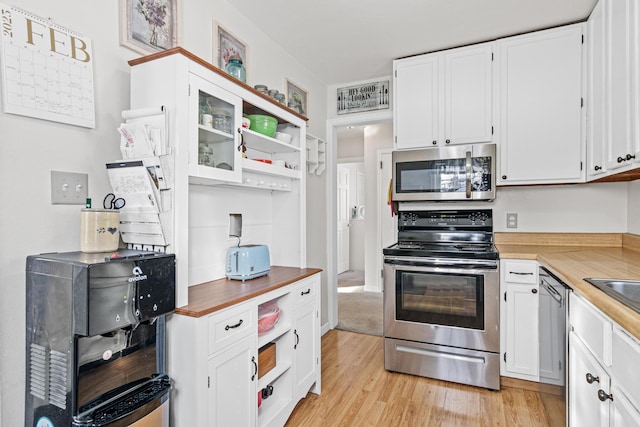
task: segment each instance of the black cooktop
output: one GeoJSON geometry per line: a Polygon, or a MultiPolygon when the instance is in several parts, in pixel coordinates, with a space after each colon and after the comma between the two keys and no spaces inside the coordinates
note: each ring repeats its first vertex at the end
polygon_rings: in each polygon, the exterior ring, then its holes
{"type": "Polygon", "coordinates": [[[499,258],[498,252],[493,244],[470,244],[458,243],[452,244],[444,243],[440,244],[434,243],[406,242],[400,242],[383,249],[383,255],[417,257],[437,257],[450,258],[473,259],[487,259],[494,260],[499,258]]]}
{"type": "Polygon", "coordinates": [[[499,258],[499,254],[493,243],[492,211],[488,209],[483,210],[476,209],[468,210],[405,211],[399,214],[398,223],[398,243],[384,249],[382,254],[391,256],[432,257],[472,259],[485,259],[494,260],[499,258]]]}

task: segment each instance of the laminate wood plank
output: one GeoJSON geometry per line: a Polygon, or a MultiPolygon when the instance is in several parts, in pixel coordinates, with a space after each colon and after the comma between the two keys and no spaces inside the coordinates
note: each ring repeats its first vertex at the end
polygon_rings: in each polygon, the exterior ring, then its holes
{"type": "MultiPolygon", "coordinates": [[[[543,412],[543,402],[538,392],[503,386],[501,391],[495,391],[384,370],[383,338],[333,329],[322,337],[322,395],[309,394],[297,406],[285,426],[291,427],[304,426],[381,426],[440,427],[444,426],[529,427],[551,427],[543,412]]],[[[556,411],[562,412],[560,400],[555,396],[556,411]]]]}

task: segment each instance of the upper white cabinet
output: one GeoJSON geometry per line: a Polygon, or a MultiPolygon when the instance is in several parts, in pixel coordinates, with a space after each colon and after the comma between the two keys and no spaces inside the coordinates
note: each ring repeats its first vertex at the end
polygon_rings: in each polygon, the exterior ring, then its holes
{"type": "Polygon", "coordinates": [[[640,64],[640,0],[600,0],[588,20],[588,33],[589,59],[588,66],[589,80],[587,105],[588,114],[589,172],[589,179],[596,179],[637,168],[640,164],[640,64]]]}
{"type": "Polygon", "coordinates": [[[497,132],[496,137],[500,154],[500,170],[497,182],[502,185],[582,182],[585,178],[584,168],[585,148],[582,101],[583,23],[501,39],[496,42],[496,62],[497,132]]]}
{"type": "Polygon", "coordinates": [[[604,1],[600,1],[596,5],[587,23],[587,55],[588,59],[587,76],[588,85],[587,90],[587,176],[588,180],[600,178],[607,170],[605,163],[605,143],[607,139],[605,122],[606,118],[606,100],[607,96],[606,83],[606,55],[605,18],[604,14],[605,6],[604,1]]]}
{"type": "Polygon", "coordinates": [[[394,126],[395,144],[397,149],[419,148],[457,144],[492,142],[492,59],[493,43],[484,43],[476,45],[408,58],[394,61],[394,126]]]}
{"type": "Polygon", "coordinates": [[[188,129],[194,134],[189,137],[189,146],[188,169],[191,176],[236,182],[241,182],[241,151],[237,149],[239,142],[238,124],[242,116],[242,102],[241,98],[229,92],[194,74],[189,74],[189,107],[190,123],[195,124],[188,129]]]}

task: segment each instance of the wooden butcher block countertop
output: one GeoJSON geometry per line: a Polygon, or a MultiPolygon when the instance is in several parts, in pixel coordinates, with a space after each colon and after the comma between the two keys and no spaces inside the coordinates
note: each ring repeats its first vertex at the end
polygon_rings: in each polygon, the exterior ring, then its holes
{"type": "Polygon", "coordinates": [[[603,278],[640,280],[640,236],[629,234],[603,233],[584,234],[542,233],[496,233],[495,240],[501,259],[524,259],[535,260],[547,267],[577,293],[584,297],[605,314],[640,340],[640,315],[584,280],[584,278],[603,278]]]}
{"type": "Polygon", "coordinates": [[[231,306],[263,294],[298,281],[322,271],[321,269],[311,268],[302,268],[275,266],[271,266],[268,275],[245,281],[221,279],[192,286],[188,288],[188,305],[177,308],[174,313],[194,317],[200,317],[231,306]]]}

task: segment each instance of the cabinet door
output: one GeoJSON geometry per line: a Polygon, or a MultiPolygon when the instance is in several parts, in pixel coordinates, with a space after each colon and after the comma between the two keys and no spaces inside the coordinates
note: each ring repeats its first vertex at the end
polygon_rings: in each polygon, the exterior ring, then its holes
{"type": "Polygon", "coordinates": [[[296,392],[306,393],[315,380],[317,371],[319,369],[318,360],[319,355],[318,340],[318,313],[314,304],[306,307],[295,312],[294,327],[294,352],[295,380],[295,388],[296,392]]]}
{"type": "Polygon", "coordinates": [[[225,427],[230,426],[246,427],[256,425],[257,401],[257,364],[256,341],[254,336],[250,336],[220,351],[211,357],[208,362],[209,388],[209,426],[225,427]]]}
{"type": "Polygon", "coordinates": [[[499,79],[499,135],[500,163],[499,184],[566,183],[584,181],[583,161],[584,153],[583,143],[581,98],[582,94],[582,23],[559,28],[497,40],[499,79]]]}
{"type": "Polygon", "coordinates": [[[603,402],[598,398],[598,390],[609,393],[610,380],[606,372],[582,343],[577,334],[572,331],[569,335],[569,390],[568,395],[569,427],[593,427],[609,425],[609,401],[603,402]]]}
{"type": "Polygon", "coordinates": [[[606,85],[606,62],[604,1],[599,1],[596,5],[587,22],[588,70],[587,105],[587,179],[597,179],[606,171],[605,162],[605,146],[607,139],[606,110],[605,106],[607,94],[606,85]]]}
{"type": "Polygon", "coordinates": [[[239,135],[237,131],[241,119],[242,105],[240,98],[196,75],[190,73],[189,80],[190,87],[189,94],[189,125],[190,130],[189,153],[189,173],[192,177],[234,182],[241,182],[241,152],[238,148],[239,142],[239,135]]]}
{"type": "Polygon", "coordinates": [[[512,284],[506,284],[506,321],[502,324],[506,326],[506,370],[515,377],[534,381],[538,381],[538,355],[539,351],[538,338],[538,285],[512,284]]]}
{"type": "Polygon", "coordinates": [[[439,67],[438,55],[433,54],[396,61],[394,63],[394,128],[396,149],[419,148],[437,145],[439,134],[439,67]]]}
{"type": "Polygon", "coordinates": [[[614,386],[611,391],[614,397],[610,405],[611,416],[610,427],[635,427],[640,426],[640,412],[626,397],[620,389],[614,386]]]}
{"type": "Polygon", "coordinates": [[[609,75],[608,96],[607,105],[610,122],[608,144],[606,154],[607,168],[611,170],[624,167],[628,165],[632,155],[632,93],[631,81],[633,72],[631,51],[633,24],[631,10],[632,0],[607,0],[603,3],[605,7],[607,63],[609,75]]]}
{"type": "Polygon", "coordinates": [[[492,42],[448,51],[443,54],[445,87],[444,102],[444,136],[445,144],[461,144],[485,142],[492,142],[492,42]]]}

